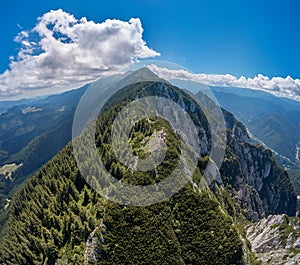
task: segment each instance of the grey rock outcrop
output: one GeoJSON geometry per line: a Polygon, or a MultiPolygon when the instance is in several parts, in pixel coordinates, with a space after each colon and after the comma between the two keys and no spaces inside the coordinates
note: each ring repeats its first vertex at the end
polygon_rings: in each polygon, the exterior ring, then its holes
{"type": "Polygon", "coordinates": [[[256,254],[257,258],[264,264],[287,264],[292,265],[300,263],[300,252],[299,254],[300,246],[300,241],[299,226],[300,220],[296,218],[290,218],[286,215],[271,215],[251,225],[246,228],[246,236],[250,243],[252,247],[252,251],[256,254]]]}

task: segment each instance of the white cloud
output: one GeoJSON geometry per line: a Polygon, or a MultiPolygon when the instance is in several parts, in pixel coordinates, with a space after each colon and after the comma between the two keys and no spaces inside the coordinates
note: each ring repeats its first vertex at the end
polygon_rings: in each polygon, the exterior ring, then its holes
{"type": "Polygon", "coordinates": [[[55,10],[47,13],[40,17],[35,27],[29,31],[23,31],[14,39],[22,45],[17,57],[10,62],[10,68],[0,75],[0,99],[15,96],[19,97],[56,91],[60,91],[69,89],[97,79],[103,74],[109,71],[115,71],[135,61],[140,58],[147,58],[161,55],[148,47],[142,37],[143,31],[141,21],[137,18],[133,18],[126,22],[118,20],[107,20],[101,23],[97,23],[93,21],[89,21],[85,18],[77,19],[72,15],[67,13],[62,10],[55,10]]]}
{"type": "MultiPolygon", "coordinates": [[[[14,40],[22,44],[16,59],[11,57],[10,68],[0,75],[0,99],[27,97],[37,95],[54,93],[74,88],[95,80],[109,72],[118,71],[138,59],[159,56],[160,54],[148,47],[143,39],[143,29],[140,20],[132,18],[127,22],[116,20],[107,20],[101,23],[89,21],[85,18],[78,19],[62,10],[55,10],[47,13],[40,17],[35,27],[29,31],[22,30],[14,40]]],[[[151,66],[151,70],[159,74],[164,79],[188,79],[212,86],[241,87],[262,90],[284,97],[300,100],[300,79],[294,79],[289,76],[285,78],[279,77],[269,78],[260,74],[253,78],[237,77],[231,75],[203,74],[193,74],[183,70],[172,70],[151,66]]]]}
{"type": "Polygon", "coordinates": [[[228,74],[224,75],[216,74],[194,74],[182,69],[183,70],[172,70],[154,65],[149,65],[148,67],[162,78],[169,80],[175,79],[190,80],[212,86],[235,87],[252,89],[261,90],[271,93],[278,96],[285,97],[300,101],[300,79],[294,79],[289,76],[285,78],[279,77],[274,77],[270,79],[269,77],[260,74],[253,78],[246,78],[243,76],[239,78],[228,74]]]}

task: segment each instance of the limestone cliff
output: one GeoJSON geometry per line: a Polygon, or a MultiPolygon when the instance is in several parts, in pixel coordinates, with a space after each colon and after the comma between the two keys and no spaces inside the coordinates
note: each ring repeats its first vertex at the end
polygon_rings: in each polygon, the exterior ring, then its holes
{"type": "Polygon", "coordinates": [[[248,239],[252,246],[252,250],[256,255],[258,259],[264,264],[289,264],[291,265],[300,263],[300,234],[299,232],[300,222],[299,218],[290,218],[286,215],[271,215],[267,218],[262,219],[246,228],[246,234],[248,239]]]}

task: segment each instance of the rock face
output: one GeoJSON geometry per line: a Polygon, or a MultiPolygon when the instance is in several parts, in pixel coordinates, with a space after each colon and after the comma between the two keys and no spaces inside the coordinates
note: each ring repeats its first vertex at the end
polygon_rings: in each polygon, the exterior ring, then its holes
{"type": "Polygon", "coordinates": [[[299,228],[300,220],[297,218],[290,218],[286,215],[271,215],[267,218],[265,218],[251,225],[246,228],[246,235],[248,239],[252,246],[252,250],[256,255],[258,259],[262,261],[262,264],[298,264],[300,261],[300,252],[299,254],[300,246],[300,239],[299,228]]]}
{"type": "Polygon", "coordinates": [[[280,239],[280,232],[279,228],[281,224],[287,223],[287,219],[286,215],[276,215],[274,216],[270,216],[261,220],[254,224],[248,227],[247,232],[247,236],[248,240],[252,243],[252,250],[257,253],[264,253],[269,252],[272,250],[276,250],[285,248],[284,242],[280,239]]]}
{"type": "Polygon", "coordinates": [[[296,195],[288,175],[277,163],[273,157],[271,151],[261,146],[256,146],[249,143],[249,137],[246,128],[234,118],[232,114],[224,112],[225,119],[227,124],[228,132],[227,138],[228,142],[225,158],[222,166],[220,170],[223,182],[228,185],[234,195],[238,200],[241,207],[247,211],[246,213],[249,220],[255,221],[271,214],[280,214],[285,213],[291,216],[295,216],[297,205],[296,195]]]}
{"type": "Polygon", "coordinates": [[[97,245],[103,243],[104,241],[103,235],[106,231],[106,228],[102,220],[100,225],[95,228],[90,234],[87,241],[86,242],[86,247],[84,257],[84,265],[87,265],[93,263],[95,264],[97,261],[97,255],[96,251],[97,245]]]}

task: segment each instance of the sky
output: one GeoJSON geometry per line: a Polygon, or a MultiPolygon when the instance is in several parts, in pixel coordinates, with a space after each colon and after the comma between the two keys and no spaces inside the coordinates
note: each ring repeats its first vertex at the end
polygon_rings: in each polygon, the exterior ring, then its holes
{"type": "Polygon", "coordinates": [[[135,60],[154,58],[179,64],[198,75],[203,74],[205,80],[217,78],[212,83],[218,85],[227,84],[246,87],[254,86],[291,97],[300,96],[300,22],[299,18],[300,2],[296,0],[278,1],[242,1],[238,0],[224,1],[209,0],[205,1],[138,0],[117,1],[95,0],[33,0],[23,1],[15,0],[2,2],[0,13],[0,99],[39,94],[79,85],[92,80],[108,69],[116,69],[118,65],[125,65],[135,60]],[[284,92],[291,86],[293,91],[284,92]],[[118,27],[118,31],[107,30],[118,27]],[[73,43],[66,43],[71,39],[73,43]],[[56,31],[53,24],[57,25],[56,31]],[[57,12],[51,13],[51,9],[57,12]]]}

